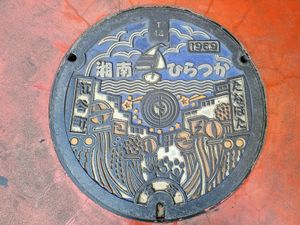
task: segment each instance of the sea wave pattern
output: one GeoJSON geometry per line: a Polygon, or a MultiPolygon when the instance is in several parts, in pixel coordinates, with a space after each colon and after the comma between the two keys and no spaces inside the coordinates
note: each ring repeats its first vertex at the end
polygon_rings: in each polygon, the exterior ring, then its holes
{"type": "Polygon", "coordinates": [[[128,32],[126,31],[121,31],[119,32],[115,35],[107,36],[100,40],[98,44],[99,45],[100,45],[106,42],[111,41],[115,41],[113,42],[118,41],[120,41],[121,36],[126,33],[128,32]]]}
{"type": "Polygon", "coordinates": [[[178,29],[174,28],[170,28],[170,30],[169,28],[170,32],[174,33],[180,38],[189,40],[193,40],[193,39],[190,35],[182,33],[178,29]]]}
{"type": "Polygon", "coordinates": [[[207,38],[208,39],[210,39],[210,36],[206,33],[202,31],[194,31],[190,26],[184,25],[186,26],[182,26],[183,28],[187,30],[190,36],[194,36],[201,35],[207,38]]]}
{"type": "Polygon", "coordinates": [[[132,48],[134,47],[134,42],[135,38],[144,36],[147,32],[148,34],[148,29],[143,29],[143,30],[132,33],[129,38],[128,41],[120,41],[116,42],[109,47],[107,51],[96,56],[90,61],[87,67],[85,72],[85,76],[89,76],[90,74],[91,69],[93,65],[97,60],[108,57],[111,57],[111,54],[114,49],[121,46],[132,48]]]}
{"type": "Polygon", "coordinates": [[[169,91],[175,95],[180,94],[188,94],[186,95],[193,94],[191,95],[198,94],[202,94],[206,93],[213,92],[214,86],[215,81],[208,80],[204,81],[193,80],[189,81],[179,80],[175,81],[165,80],[159,82],[155,84],[149,84],[141,80],[132,81],[124,80],[117,80],[119,81],[111,80],[103,80],[101,86],[101,92],[105,92],[109,94],[119,95],[122,94],[133,94],[137,93],[143,95],[150,91],[159,89],[169,91]]]}
{"type": "Polygon", "coordinates": [[[169,53],[179,53],[181,48],[187,45],[185,44],[187,43],[179,43],[176,47],[172,48],[169,48],[163,52],[163,55],[165,55],[169,53]]]}
{"type": "Polygon", "coordinates": [[[133,50],[129,52],[123,51],[117,52],[111,55],[114,57],[115,56],[121,56],[125,57],[129,59],[130,58],[134,55],[141,55],[142,53],[141,51],[137,50],[133,50]]]}

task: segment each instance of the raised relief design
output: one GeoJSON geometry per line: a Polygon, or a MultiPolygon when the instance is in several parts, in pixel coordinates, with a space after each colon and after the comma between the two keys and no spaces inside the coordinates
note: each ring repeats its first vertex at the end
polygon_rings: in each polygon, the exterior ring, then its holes
{"type": "Polygon", "coordinates": [[[66,136],[63,147],[58,147],[60,157],[66,164],[75,180],[85,192],[108,208],[127,216],[149,220],[171,220],[196,214],[220,202],[238,186],[251,168],[258,153],[264,130],[263,123],[264,105],[258,75],[250,62],[244,64],[237,58],[245,52],[230,38],[225,39],[217,33],[222,32],[227,35],[222,29],[200,17],[196,19],[188,13],[191,19],[186,19],[186,11],[161,8],[148,9],[147,14],[142,13],[143,9],[136,9],[138,14],[128,14],[122,19],[117,19],[108,29],[90,34],[94,42],[87,48],[78,47],[76,63],[67,62],[68,72],[69,79],[58,87],[66,88],[65,93],[54,94],[55,101],[63,101],[63,104],[54,107],[54,112],[62,110],[61,119],[54,121],[54,136],[58,139],[66,136]],[[174,16],[164,10],[179,13],[174,16]],[[85,48],[84,54],[78,53],[85,48]]]}
{"type": "MultiPolygon", "coordinates": [[[[208,33],[175,20],[171,20],[168,25],[157,22],[148,29],[146,23],[138,30],[122,30],[101,39],[99,45],[109,43],[107,52],[100,53],[92,59],[88,66],[84,77],[77,76],[72,121],[69,136],[74,153],[86,172],[105,189],[121,198],[145,205],[154,193],[163,191],[169,194],[176,205],[199,197],[212,190],[222,182],[237,165],[243,154],[247,141],[249,127],[247,114],[248,108],[245,95],[245,81],[243,76],[226,76],[233,65],[229,56],[221,56],[221,52],[207,56],[206,63],[193,59],[195,53],[191,53],[189,47],[193,43],[195,48],[199,37],[208,40],[212,39],[208,33]],[[153,39],[165,41],[151,46],[153,39]],[[174,39],[178,41],[175,47],[171,46],[174,39]],[[145,50],[138,46],[144,44],[145,50]],[[175,56],[182,60],[174,60],[175,56]]],[[[212,41],[209,47],[216,47],[216,41],[212,41]]]]}

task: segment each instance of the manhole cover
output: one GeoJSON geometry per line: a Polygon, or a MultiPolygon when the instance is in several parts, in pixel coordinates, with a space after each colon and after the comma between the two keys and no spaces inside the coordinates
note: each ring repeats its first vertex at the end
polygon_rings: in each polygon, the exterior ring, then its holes
{"type": "Polygon", "coordinates": [[[251,169],[259,153],[263,140],[266,121],[264,93],[259,76],[247,54],[238,42],[223,28],[207,19],[183,10],[168,8],[139,8],[121,13],[95,25],[82,36],[73,46],[61,64],[53,89],[50,113],[52,135],[59,158],[69,175],[82,191],[102,206],[118,214],[131,218],[154,221],[173,220],[187,217],[200,213],[222,201],[239,186],[251,169]]]}

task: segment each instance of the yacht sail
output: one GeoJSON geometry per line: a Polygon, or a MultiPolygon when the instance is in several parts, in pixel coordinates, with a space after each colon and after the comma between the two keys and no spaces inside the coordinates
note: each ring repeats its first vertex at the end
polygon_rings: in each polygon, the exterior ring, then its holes
{"type": "Polygon", "coordinates": [[[137,61],[135,67],[136,70],[141,71],[146,71],[148,72],[144,75],[144,79],[149,82],[152,83],[155,81],[159,81],[160,77],[160,74],[159,74],[154,71],[162,70],[166,68],[166,64],[163,56],[159,49],[160,46],[161,48],[161,45],[157,45],[148,50],[140,56],[140,57],[137,61]]]}

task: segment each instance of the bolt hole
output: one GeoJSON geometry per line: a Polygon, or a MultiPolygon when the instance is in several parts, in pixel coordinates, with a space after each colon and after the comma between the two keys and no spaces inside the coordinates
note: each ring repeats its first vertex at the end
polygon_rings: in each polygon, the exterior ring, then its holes
{"type": "Polygon", "coordinates": [[[244,64],[248,63],[249,59],[247,55],[243,55],[240,57],[240,61],[244,64]]]}
{"type": "Polygon", "coordinates": [[[68,61],[73,62],[75,62],[77,60],[77,56],[73,53],[70,53],[68,57],[68,61]]]}
{"type": "Polygon", "coordinates": [[[163,203],[159,202],[158,204],[157,202],[156,209],[156,215],[157,221],[164,221],[165,217],[165,207],[163,203]]]}

